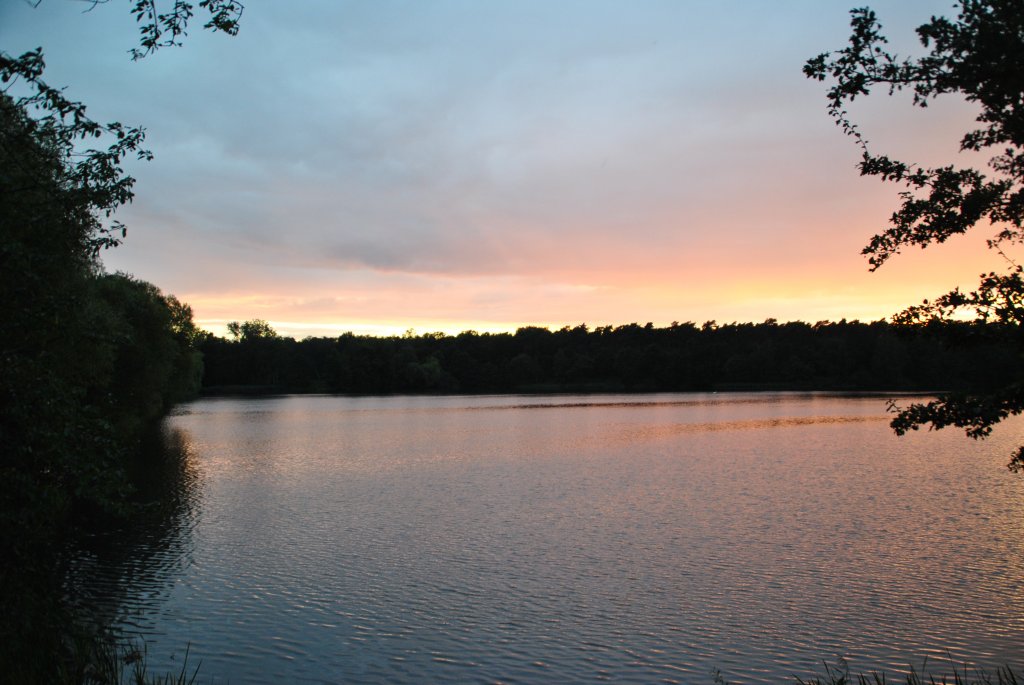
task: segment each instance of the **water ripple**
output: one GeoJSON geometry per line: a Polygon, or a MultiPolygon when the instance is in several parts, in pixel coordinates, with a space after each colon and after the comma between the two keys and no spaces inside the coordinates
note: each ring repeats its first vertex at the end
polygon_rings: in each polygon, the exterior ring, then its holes
{"type": "Polygon", "coordinates": [[[1024,423],[1015,420],[985,444],[945,431],[896,439],[887,428],[884,402],[876,398],[780,394],[582,398],[290,398],[202,401],[169,420],[188,439],[194,497],[143,555],[81,555],[75,592],[102,603],[123,632],[145,637],[154,670],[178,670],[186,645],[209,682],[405,683],[710,682],[716,668],[732,683],[766,683],[818,671],[822,659],[845,659],[852,667],[903,671],[923,659],[978,659],[1021,666],[1024,625],[1024,487],[1001,467],[1024,423]]]}

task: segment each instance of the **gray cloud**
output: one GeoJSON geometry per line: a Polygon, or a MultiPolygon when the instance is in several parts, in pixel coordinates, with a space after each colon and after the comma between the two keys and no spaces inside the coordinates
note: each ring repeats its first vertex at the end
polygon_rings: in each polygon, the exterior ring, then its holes
{"type": "MultiPolygon", "coordinates": [[[[845,42],[848,2],[542,1],[319,2],[250,4],[239,37],[230,40],[195,29],[183,49],[165,50],[135,65],[126,59],[135,29],[123,6],[111,2],[83,15],[75,3],[47,2],[35,10],[14,2],[0,8],[0,39],[10,52],[45,44],[54,83],[66,83],[99,117],[146,124],[157,160],[133,169],[139,179],[137,203],[124,212],[136,247],[111,254],[107,262],[184,291],[188,278],[213,284],[252,268],[494,275],[552,274],[572,266],[606,272],[622,265],[657,268],[699,249],[722,255],[740,244],[760,246],[781,260],[804,258],[799,247],[806,236],[788,230],[820,217],[825,242],[833,236],[826,216],[845,200],[835,190],[850,185],[853,150],[824,116],[821,85],[807,82],[799,71],[804,58],[845,42]]],[[[895,36],[947,3],[906,4],[892,1],[876,4],[895,36]]],[[[875,197],[873,190],[853,189],[856,198],[875,197]]]]}

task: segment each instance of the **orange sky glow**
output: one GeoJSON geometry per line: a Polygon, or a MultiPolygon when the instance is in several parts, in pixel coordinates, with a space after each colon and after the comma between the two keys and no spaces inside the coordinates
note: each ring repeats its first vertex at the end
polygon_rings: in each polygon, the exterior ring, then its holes
{"type": "MultiPolygon", "coordinates": [[[[124,56],[137,31],[129,15],[101,3],[85,15],[68,3],[6,3],[0,10],[0,37],[12,52],[47,44],[48,79],[87,103],[95,118],[144,124],[156,160],[128,168],[138,180],[135,201],[118,214],[129,230],[125,244],[102,255],[107,270],[130,272],[191,304],[199,326],[223,335],[228,321],[260,318],[290,336],[513,331],[523,325],[561,326],[718,321],[880,319],[958,286],[970,289],[980,273],[1003,268],[1006,262],[983,243],[995,230],[984,226],[947,244],[906,251],[872,274],[859,252],[897,206],[899,187],[857,175],[858,149],[826,116],[824,84],[803,78],[804,60],[847,43],[849,2],[575,2],[455,3],[439,0],[394,12],[374,3],[308,2],[297,8],[272,5],[248,8],[240,35],[230,39],[197,31],[184,45],[133,64],[124,56]]],[[[850,111],[875,150],[919,164],[984,164],[985,159],[960,155],[956,146],[976,114],[971,105],[951,99],[917,110],[905,95],[881,94],[855,102],[850,111]]],[[[950,13],[949,2],[873,2],[897,52],[920,53],[912,29],[933,14],[950,13]]]]}

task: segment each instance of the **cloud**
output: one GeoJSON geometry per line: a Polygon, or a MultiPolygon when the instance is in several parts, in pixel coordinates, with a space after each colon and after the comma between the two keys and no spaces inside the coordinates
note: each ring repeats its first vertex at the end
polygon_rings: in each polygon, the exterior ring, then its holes
{"type": "MultiPolygon", "coordinates": [[[[713,306],[744,312],[729,298],[755,299],[750,290],[719,288],[718,282],[761,283],[760,292],[793,277],[833,281],[837,293],[864,274],[858,248],[883,224],[894,203],[893,189],[856,179],[856,151],[824,114],[823,87],[800,74],[803,59],[846,43],[848,3],[620,1],[514,2],[321,2],[269,3],[248,7],[240,36],[231,39],[194,29],[185,46],[131,64],[125,52],[135,42],[135,27],[123,6],[101,5],[83,16],[75,3],[45,3],[36,10],[11,2],[0,7],[0,40],[13,51],[46,44],[53,83],[66,83],[100,118],[145,123],[157,161],[131,167],[139,179],[137,201],[122,214],[129,228],[129,244],[105,257],[110,268],[124,269],[203,302],[227,301],[245,290],[279,298],[315,315],[412,317],[418,309],[448,321],[490,308],[508,320],[570,319],[580,310],[641,319],[665,315],[670,306],[650,302],[692,303],[695,289],[713,306]],[[364,309],[346,309],[349,293],[391,292],[364,309]]],[[[911,119],[905,104],[864,109],[866,123],[883,144],[923,154],[970,114],[962,108],[934,108],[916,136],[902,133],[911,119]]],[[[945,3],[881,2],[877,8],[897,46],[916,22],[946,10],[945,3]]]]}

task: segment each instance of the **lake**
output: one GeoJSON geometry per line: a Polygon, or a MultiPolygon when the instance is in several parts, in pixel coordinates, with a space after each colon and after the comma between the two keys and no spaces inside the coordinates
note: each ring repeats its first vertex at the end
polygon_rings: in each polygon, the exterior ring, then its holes
{"type": "Polygon", "coordinates": [[[297,396],[251,399],[205,399],[181,407],[165,423],[166,448],[179,458],[152,480],[167,491],[140,525],[88,541],[73,562],[69,590],[74,600],[125,635],[145,640],[151,672],[178,671],[188,647],[188,664],[200,665],[198,682],[452,683],[713,683],[715,668],[730,682],[758,684],[821,672],[822,660],[902,672],[923,662],[942,671],[949,656],[986,665],[1024,666],[1024,481],[1004,467],[1024,428],[1019,419],[1000,426],[989,440],[978,443],[951,429],[896,438],[887,425],[886,398],[802,393],[738,394],[340,398],[297,396]]]}

